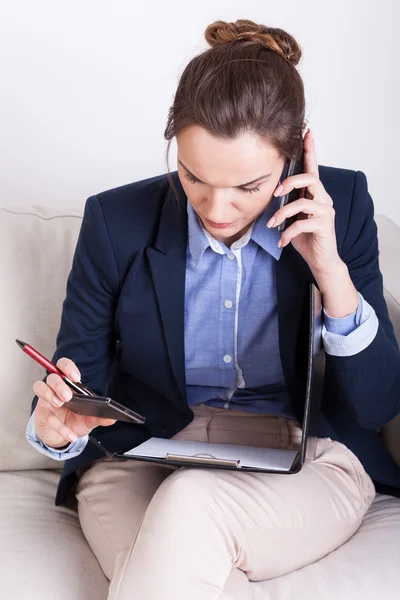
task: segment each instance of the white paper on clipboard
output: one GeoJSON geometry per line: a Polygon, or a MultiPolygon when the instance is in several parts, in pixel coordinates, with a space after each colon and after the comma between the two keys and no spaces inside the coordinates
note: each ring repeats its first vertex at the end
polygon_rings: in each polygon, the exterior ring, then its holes
{"type": "Polygon", "coordinates": [[[205,442],[199,442],[184,440],[177,440],[153,437],[136,447],[124,453],[124,456],[144,456],[163,459],[167,458],[167,454],[179,455],[190,457],[209,457],[227,460],[239,461],[238,468],[243,467],[249,467],[272,470],[288,470],[292,465],[298,451],[290,450],[274,449],[225,444],[217,444],[205,442]]]}

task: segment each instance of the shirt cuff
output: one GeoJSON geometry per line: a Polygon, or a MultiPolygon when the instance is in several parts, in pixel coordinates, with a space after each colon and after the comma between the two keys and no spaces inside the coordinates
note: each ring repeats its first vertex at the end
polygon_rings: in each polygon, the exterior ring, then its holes
{"type": "Polygon", "coordinates": [[[66,460],[80,455],[84,449],[88,441],[88,435],[80,438],[75,442],[71,442],[65,449],[55,449],[45,444],[37,435],[34,424],[34,412],[33,412],[28,422],[26,430],[26,439],[34,448],[42,454],[58,461],[66,460]]]}
{"type": "Polygon", "coordinates": [[[359,353],[370,345],[377,334],[379,322],[375,312],[371,305],[364,298],[358,291],[359,303],[357,310],[352,314],[342,318],[335,318],[328,315],[323,308],[324,319],[323,317],[322,335],[324,348],[327,353],[336,356],[350,356],[359,353]]]}

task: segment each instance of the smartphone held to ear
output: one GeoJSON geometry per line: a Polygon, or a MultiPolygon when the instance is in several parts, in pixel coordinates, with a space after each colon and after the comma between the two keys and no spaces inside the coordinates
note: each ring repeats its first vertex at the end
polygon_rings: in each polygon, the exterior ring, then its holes
{"type": "MultiPolygon", "coordinates": [[[[281,177],[281,181],[283,181],[289,177],[295,175],[302,174],[304,171],[304,151],[303,149],[300,159],[296,161],[292,160],[288,163],[286,163],[281,177]]],[[[281,197],[280,208],[294,201],[299,199],[302,188],[298,189],[294,189],[290,192],[281,197]]],[[[279,232],[285,231],[296,219],[297,214],[284,220],[277,228],[279,232]]]]}
{"type": "Polygon", "coordinates": [[[145,417],[115,401],[108,397],[104,397],[100,396],[79,394],[75,393],[70,400],[64,404],[64,407],[71,411],[81,415],[92,416],[101,418],[112,419],[134,423],[142,424],[146,421],[145,417]]]}

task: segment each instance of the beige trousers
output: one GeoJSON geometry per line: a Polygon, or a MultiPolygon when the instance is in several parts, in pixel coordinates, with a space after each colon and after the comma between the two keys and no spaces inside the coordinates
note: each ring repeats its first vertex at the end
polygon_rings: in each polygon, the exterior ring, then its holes
{"type": "MultiPolygon", "coordinates": [[[[316,459],[306,463],[297,475],[255,473],[167,466],[129,460],[116,461],[105,457],[96,461],[79,478],[76,491],[81,528],[110,583],[109,600],[251,600],[250,581],[258,581],[276,577],[320,559],[347,541],[357,530],[375,495],[373,483],[356,456],[342,444],[326,438],[318,440],[316,459]]],[[[174,438],[181,439],[277,448],[297,448],[301,435],[300,424],[281,417],[207,407],[203,404],[193,407],[194,420],[174,438]]]]}

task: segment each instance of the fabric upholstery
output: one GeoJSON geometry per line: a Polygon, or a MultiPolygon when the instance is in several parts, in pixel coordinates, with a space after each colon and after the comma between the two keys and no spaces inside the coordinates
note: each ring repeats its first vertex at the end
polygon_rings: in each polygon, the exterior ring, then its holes
{"type": "Polygon", "coordinates": [[[255,600],[291,600],[295,598],[314,600],[374,600],[380,599],[393,600],[399,597],[399,575],[400,547],[399,537],[400,529],[400,500],[389,496],[378,495],[364,519],[362,526],[352,538],[338,549],[322,559],[301,569],[270,581],[251,583],[255,600]]]}
{"type": "Polygon", "coordinates": [[[62,466],[38,453],[25,440],[25,430],[33,397],[32,384],[37,379],[42,379],[45,374],[43,368],[21,351],[13,340],[20,339],[35,346],[37,350],[48,357],[52,357],[61,316],[61,306],[65,295],[66,279],[72,263],[72,257],[81,221],[81,212],[77,210],[64,210],[51,207],[32,206],[17,208],[0,208],[0,280],[2,284],[2,293],[0,299],[0,315],[2,337],[0,349],[0,377],[2,381],[2,400],[0,404],[0,470],[58,468],[62,466]]]}
{"type": "Polygon", "coordinates": [[[1,587],[0,596],[5,599],[24,600],[103,600],[107,598],[108,582],[83,535],[76,511],[71,508],[54,506],[54,500],[59,472],[46,469],[36,470],[24,471],[0,472],[0,545],[1,587]]]}

